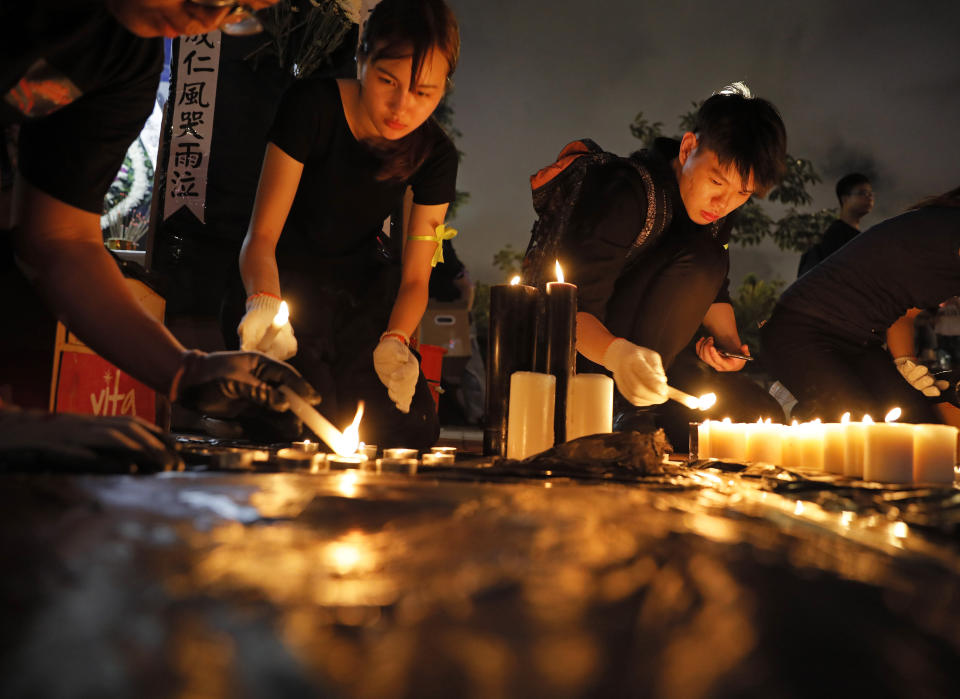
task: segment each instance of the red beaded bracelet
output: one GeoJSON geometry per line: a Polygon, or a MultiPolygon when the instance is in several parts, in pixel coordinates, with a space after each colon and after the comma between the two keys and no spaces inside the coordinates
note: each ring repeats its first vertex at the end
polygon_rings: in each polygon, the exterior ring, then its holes
{"type": "Polygon", "coordinates": [[[409,343],[408,339],[403,335],[399,333],[393,332],[386,332],[381,335],[380,339],[381,341],[385,338],[392,337],[396,338],[401,341],[404,345],[408,345],[409,343]]]}
{"type": "Polygon", "coordinates": [[[265,296],[279,300],[283,300],[280,296],[267,292],[258,292],[249,296],[247,299],[248,302],[253,299],[260,296],[265,296]]]}

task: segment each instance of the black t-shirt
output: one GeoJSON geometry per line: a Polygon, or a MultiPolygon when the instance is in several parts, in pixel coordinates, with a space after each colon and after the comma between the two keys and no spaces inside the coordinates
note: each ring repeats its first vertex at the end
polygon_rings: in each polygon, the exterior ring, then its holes
{"type": "MultiPolygon", "coordinates": [[[[698,225],[688,218],[670,162],[679,154],[679,141],[661,138],[656,140],[645,161],[649,164],[654,185],[661,188],[663,192],[648,192],[641,177],[631,164],[621,161],[595,167],[585,176],[578,201],[571,216],[571,227],[574,239],[566,247],[567,279],[578,286],[578,310],[590,313],[604,323],[607,304],[613,294],[618,279],[624,272],[631,249],[646,220],[648,200],[656,196],[667,197],[673,216],[661,239],[674,235],[689,234],[713,237],[729,270],[729,257],[726,249],[731,227],[729,217],[707,225],[698,225]]],[[[715,302],[730,302],[727,279],[720,288],[715,302]]],[[[643,252],[639,257],[629,260],[630,266],[643,264],[643,252]]]]}
{"type": "Polygon", "coordinates": [[[449,203],[454,200],[458,159],[455,146],[432,118],[422,125],[433,144],[425,162],[405,181],[377,181],[376,175],[382,163],[378,155],[354,138],[347,123],[337,81],[330,79],[305,79],[296,83],[285,93],[269,135],[269,140],[304,166],[298,189],[277,248],[277,261],[281,269],[307,269],[316,257],[339,257],[353,254],[375,241],[384,221],[400,205],[406,186],[412,186],[415,204],[430,205],[449,203]]]}
{"type": "Polygon", "coordinates": [[[861,342],[882,338],[887,328],[909,309],[933,307],[950,297],[960,294],[960,208],[932,207],[905,213],[881,223],[860,234],[787,288],[777,303],[782,307],[820,320],[841,336],[861,342]]]}
{"type": "Polygon", "coordinates": [[[27,2],[3,2],[0,17],[0,125],[21,123],[19,142],[19,170],[32,185],[67,204],[98,214],[102,212],[103,198],[120,167],[127,149],[152,111],[163,61],[162,39],[145,39],[131,34],[110,15],[102,3],[88,0],[31,0],[27,2]]]}
{"type": "Polygon", "coordinates": [[[820,241],[809,249],[801,258],[798,270],[798,276],[800,276],[848,243],[861,232],[841,219],[836,219],[826,229],[820,241]]]}

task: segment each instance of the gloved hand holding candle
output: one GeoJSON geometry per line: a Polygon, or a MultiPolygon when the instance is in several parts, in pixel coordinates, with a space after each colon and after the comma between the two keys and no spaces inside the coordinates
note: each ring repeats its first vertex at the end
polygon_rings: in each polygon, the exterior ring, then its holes
{"type": "Polygon", "coordinates": [[[374,368],[380,380],[387,389],[390,398],[401,412],[408,413],[414,395],[419,374],[419,363],[408,347],[409,338],[399,330],[389,330],[382,335],[378,344],[373,353],[374,368]]]}
{"type": "Polygon", "coordinates": [[[663,403],[668,399],[667,382],[660,355],[653,350],[636,345],[622,338],[617,338],[609,346],[605,352],[602,365],[613,373],[613,378],[620,393],[635,406],[644,406],[663,403]]]}
{"type": "Polygon", "coordinates": [[[265,293],[258,293],[250,296],[246,302],[246,312],[241,320],[237,330],[240,337],[240,346],[242,350],[253,351],[260,351],[278,360],[286,360],[295,355],[297,351],[297,342],[286,309],[286,304],[279,297],[265,293]]]}

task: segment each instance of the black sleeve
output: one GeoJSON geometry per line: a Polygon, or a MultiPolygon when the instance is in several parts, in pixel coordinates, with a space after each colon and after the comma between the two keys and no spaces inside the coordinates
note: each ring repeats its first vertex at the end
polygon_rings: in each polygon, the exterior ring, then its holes
{"type": "Polygon", "coordinates": [[[454,200],[456,193],[456,182],[459,156],[454,145],[439,126],[434,126],[436,143],[427,158],[410,180],[410,184],[413,190],[415,204],[426,205],[434,205],[450,203],[454,200]]]}
{"type": "Polygon", "coordinates": [[[328,79],[304,79],[295,82],[283,95],[267,139],[278,147],[285,153],[299,162],[305,163],[318,140],[331,132],[337,111],[342,109],[337,81],[328,79]]]}
{"type": "Polygon", "coordinates": [[[564,247],[564,264],[568,270],[567,279],[578,286],[578,310],[589,313],[604,323],[607,304],[613,293],[616,282],[621,273],[632,245],[646,218],[646,197],[642,195],[639,179],[635,172],[620,165],[598,167],[586,176],[571,218],[572,239],[564,247]]]}
{"type": "Polygon", "coordinates": [[[153,109],[163,60],[162,42],[135,43],[131,52],[116,59],[128,61],[130,79],[85,94],[70,104],[42,118],[27,121],[22,124],[19,139],[19,169],[25,179],[38,189],[69,205],[100,215],[103,210],[103,199],[122,164],[128,148],[137,137],[153,109]]]}

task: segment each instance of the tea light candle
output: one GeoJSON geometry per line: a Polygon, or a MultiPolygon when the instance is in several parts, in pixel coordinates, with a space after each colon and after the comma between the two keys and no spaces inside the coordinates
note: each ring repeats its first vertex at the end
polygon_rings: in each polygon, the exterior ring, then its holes
{"type": "Polygon", "coordinates": [[[531,372],[516,372],[511,376],[507,438],[507,457],[511,459],[522,459],[550,448],[554,445],[554,412],[556,385],[556,377],[550,374],[531,372]]]}
{"type": "Polygon", "coordinates": [[[450,446],[435,446],[430,449],[432,453],[448,454],[454,456],[455,456],[457,450],[456,447],[450,446]]]}
{"type": "Polygon", "coordinates": [[[724,459],[743,461],[746,455],[746,425],[739,423],[732,423],[731,418],[725,418],[719,422],[712,422],[710,429],[710,450],[711,458],[724,459]]]}
{"type": "Polygon", "coordinates": [[[416,460],[418,453],[417,449],[405,448],[385,448],[383,451],[383,457],[389,459],[407,459],[412,458],[416,460]]]}
{"type": "Polygon", "coordinates": [[[782,425],[758,420],[758,423],[750,423],[746,425],[746,438],[745,457],[747,461],[771,464],[779,464],[782,456],[782,442],[781,431],[782,425]]]}
{"type": "Polygon", "coordinates": [[[587,435],[612,433],[614,381],[606,375],[589,373],[570,376],[566,412],[566,440],[570,440],[587,435]]]}
{"type": "Polygon", "coordinates": [[[289,311],[287,301],[281,301],[278,312],[275,315],[271,323],[267,328],[256,348],[258,351],[265,352],[268,350],[281,329],[289,321],[289,311]]]}
{"type": "Polygon", "coordinates": [[[455,458],[453,454],[431,452],[423,454],[422,459],[421,459],[424,466],[444,466],[453,465],[455,462],[455,458]]]}
{"type": "Polygon", "coordinates": [[[292,443],[294,448],[299,449],[307,453],[314,453],[318,451],[319,444],[308,439],[303,441],[296,441],[292,443]]]}
{"type": "Polygon", "coordinates": [[[362,454],[369,460],[374,460],[376,457],[378,448],[376,444],[366,444],[362,442],[358,445],[357,452],[358,454],[362,454]]]}
{"type": "Polygon", "coordinates": [[[277,452],[277,459],[281,465],[290,468],[308,468],[311,466],[314,454],[295,447],[280,448],[277,452]]]}
{"type": "Polygon", "coordinates": [[[954,483],[957,451],[957,442],[958,428],[947,425],[919,424],[914,427],[913,460],[913,478],[915,482],[950,484],[954,483]]]}
{"type": "Polygon", "coordinates": [[[349,455],[331,454],[327,456],[327,464],[330,469],[349,469],[359,467],[366,459],[365,455],[358,453],[349,455]]]}
{"type": "Polygon", "coordinates": [[[864,479],[869,481],[907,483],[913,480],[913,425],[883,422],[865,425],[863,473],[864,479]]]}
{"type": "Polygon", "coordinates": [[[418,467],[418,462],[417,458],[394,457],[384,457],[376,460],[376,464],[377,472],[382,472],[405,473],[411,475],[415,475],[418,467]]]}
{"type": "Polygon", "coordinates": [[[824,423],[823,428],[824,443],[823,456],[823,468],[828,472],[836,474],[843,474],[844,470],[847,435],[847,425],[840,423],[824,423]]]}

